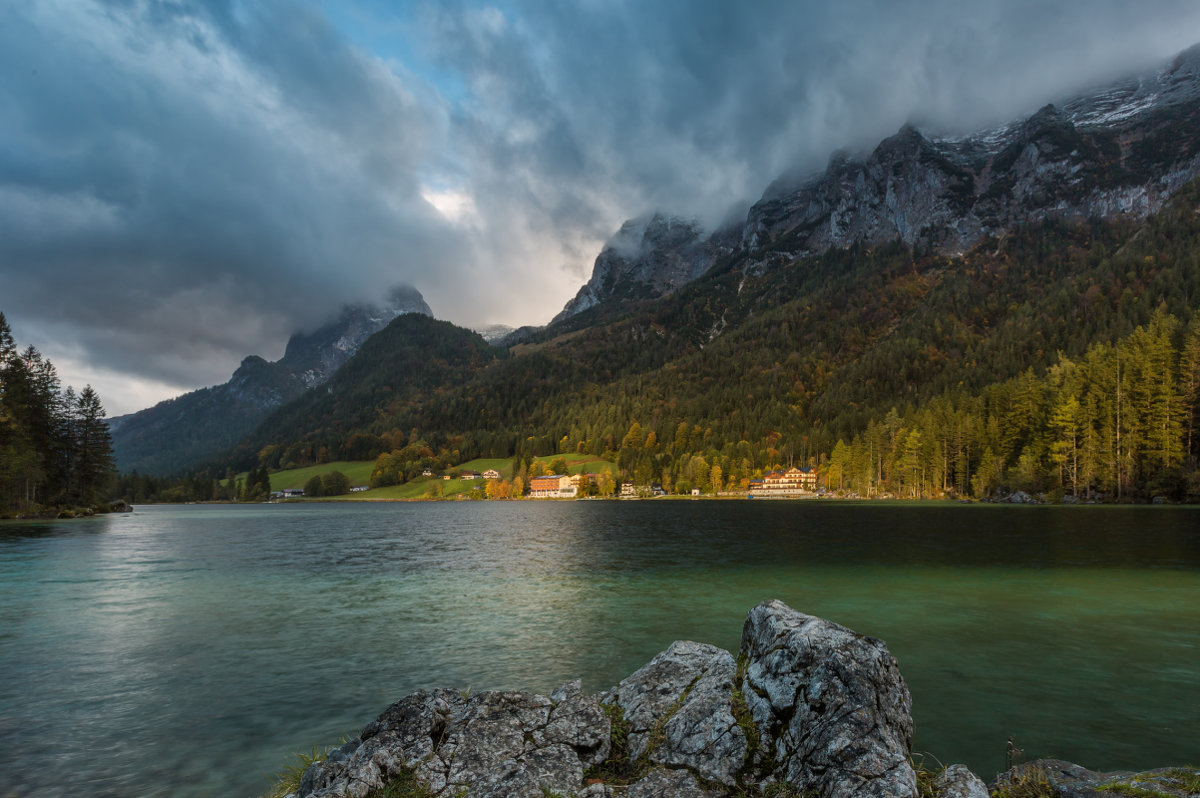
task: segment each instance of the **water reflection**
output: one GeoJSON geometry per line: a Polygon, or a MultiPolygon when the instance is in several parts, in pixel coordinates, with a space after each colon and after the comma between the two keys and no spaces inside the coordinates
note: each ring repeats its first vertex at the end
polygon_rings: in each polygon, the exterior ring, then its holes
{"type": "Polygon", "coordinates": [[[1146,767],[1195,759],[1194,708],[1200,701],[1200,512],[1175,508],[1011,508],[751,502],[524,503],[151,507],[111,520],[0,527],[0,750],[0,765],[20,795],[55,795],[75,789],[94,795],[256,794],[287,754],[353,731],[398,696],[421,687],[549,689],[580,676],[589,690],[603,690],[680,637],[736,649],[746,609],[771,596],[887,640],[913,692],[918,746],[945,760],[967,761],[987,777],[1003,764],[1003,740],[1015,734],[1025,750],[1105,767],[1146,767]]]}

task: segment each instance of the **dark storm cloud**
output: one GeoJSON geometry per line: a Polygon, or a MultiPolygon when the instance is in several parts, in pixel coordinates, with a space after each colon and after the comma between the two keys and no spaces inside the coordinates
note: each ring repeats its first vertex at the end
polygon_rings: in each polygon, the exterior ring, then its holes
{"type": "Polygon", "coordinates": [[[504,14],[464,5],[441,6],[436,44],[445,61],[471,76],[479,102],[472,107],[475,141],[489,153],[479,164],[523,165],[539,180],[543,202],[557,209],[556,224],[585,224],[616,197],[627,212],[668,206],[715,221],[731,200],[752,199],[784,169],[818,169],[834,148],[868,148],[910,119],[951,129],[1005,121],[1081,86],[1150,64],[1200,39],[1200,8],[1189,2],[1138,3],[1084,0],[1057,2],[951,2],[947,0],[728,3],[721,0],[681,0],[677,2],[566,4],[536,2],[503,4],[504,14]],[[509,130],[488,127],[486,118],[515,118],[534,134],[514,143],[509,130]]]}
{"type": "Polygon", "coordinates": [[[183,386],[223,380],[244,353],[278,355],[287,334],[334,311],[339,303],[407,278],[405,264],[462,257],[435,211],[421,198],[417,176],[438,111],[435,103],[418,102],[397,75],[357,51],[309,6],[255,3],[242,13],[223,5],[43,3],[26,12],[0,11],[0,52],[7,78],[0,86],[0,262],[3,266],[3,308],[16,327],[112,368],[183,386]],[[66,316],[71,324],[57,324],[52,337],[44,326],[66,316]]]}
{"type": "Polygon", "coordinates": [[[319,322],[343,302],[380,296],[393,282],[414,283],[440,316],[461,322],[539,323],[551,317],[582,282],[601,243],[628,217],[654,208],[699,217],[711,224],[755,198],[781,172],[819,169],[834,148],[866,149],[908,120],[948,130],[1002,122],[1079,88],[1157,62],[1200,39],[1200,8],[1194,2],[867,0],[793,2],[447,2],[413,5],[362,0],[351,8],[363,31],[325,13],[347,8],[300,2],[188,2],[45,0],[0,7],[0,304],[22,341],[41,344],[65,373],[73,368],[110,396],[135,383],[111,408],[133,410],[140,398],[224,380],[245,353],[277,358],[290,331],[319,322]]]}

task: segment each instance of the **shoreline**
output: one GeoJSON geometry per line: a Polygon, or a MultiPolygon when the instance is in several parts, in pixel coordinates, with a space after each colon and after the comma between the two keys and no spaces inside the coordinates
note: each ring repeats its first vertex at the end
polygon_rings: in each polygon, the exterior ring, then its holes
{"type": "MultiPolygon", "coordinates": [[[[584,502],[680,502],[686,501],[731,502],[809,503],[872,506],[951,507],[1038,508],[1200,508],[1200,502],[1149,502],[1145,501],[1083,502],[1043,501],[1020,502],[943,498],[906,499],[893,497],[885,498],[854,498],[819,496],[805,497],[697,496],[669,496],[643,498],[611,497],[474,499],[467,497],[424,497],[402,498],[378,497],[327,497],[309,498],[299,497],[250,502],[229,500],[174,502],[145,501],[128,505],[131,509],[138,506],[341,504],[356,503],[365,504],[413,503],[516,502],[551,503],[584,502]]],[[[6,518],[1,520],[57,520],[53,515],[21,518],[6,518]]],[[[124,511],[107,511],[96,515],[107,515],[124,511]]]]}

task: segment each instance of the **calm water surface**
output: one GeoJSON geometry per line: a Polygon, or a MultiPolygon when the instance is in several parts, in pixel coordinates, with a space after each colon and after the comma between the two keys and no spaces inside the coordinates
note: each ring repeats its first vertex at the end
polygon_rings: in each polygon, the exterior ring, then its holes
{"type": "Polygon", "coordinates": [[[887,641],[913,693],[917,748],[946,763],[964,761],[988,778],[1003,767],[1005,740],[1012,734],[1031,756],[1055,755],[1098,768],[1142,768],[1200,760],[1200,510],[1184,508],[1029,508],[709,501],[701,502],[468,503],[145,507],[128,516],[0,528],[0,796],[142,796],[259,795],[290,754],[355,732],[393,700],[421,687],[549,689],[575,677],[593,692],[610,686],[678,638],[705,641],[736,651],[746,610],[772,596],[887,641]]]}

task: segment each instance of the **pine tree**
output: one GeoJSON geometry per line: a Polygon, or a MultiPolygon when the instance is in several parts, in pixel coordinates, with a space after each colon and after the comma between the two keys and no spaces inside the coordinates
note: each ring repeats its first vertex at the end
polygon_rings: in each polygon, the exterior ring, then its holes
{"type": "Polygon", "coordinates": [[[89,384],[79,395],[74,430],[75,468],[78,495],[83,504],[93,504],[100,498],[112,479],[114,468],[111,434],[105,420],[105,413],[98,395],[89,384]]]}
{"type": "Polygon", "coordinates": [[[7,367],[8,363],[16,356],[17,349],[11,329],[3,313],[0,311],[0,371],[7,367]]]}
{"type": "Polygon", "coordinates": [[[1060,482],[1065,485],[1069,484],[1072,495],[1078,495],[1081,440],[1083,436],[1083,410],[1077,398],[1072,394],[1068,394],[1059,401],[1051,415],[1050,424],[1055,433],[1055,438],[1051,446],[1051,459],[1060,466],[1060,482]]]}
{"type": "Polygon", "coordinates": [[[1200,312],[1196,312],[1193,316],[1186,333],[1180,363],[1180,387],[1182,396],[1185,433],[1184,453],[1191,467],[1195,468],[1200,458],[1200,393],[1200,312]]]}
{"type": "Polygon", "coordinates": [[[1134,455],[1138,478],[1145,484],[1168,478],[1171,470],[1183,461],[1183,399],[1178,388],[1177,357],[1172,343],[1178,324],[1176,319],[1160,310],[1156,312],[1147,326],[1137,328],[1126,344],[1129,354],[1129,396],[1131,441],[1130,448],[1134,455]]]}
{"type": "Polygon", "coordinates": [[[851,472],[851,449],[843,440],[839,438],[832,452],[830,464],[826,477],[828,487],[832,488],[836,485],[838,492],[843,491],[847,474],[851,472]]]}
{"type": "Polygon", "coordinates": [[[899,464],[900,478],[905,489],[912,498],[919,498],[923,493],[923,488],[922,437],[919,430],[914,429],[906,435],[901,434],[903,445],[899,464]]]}

